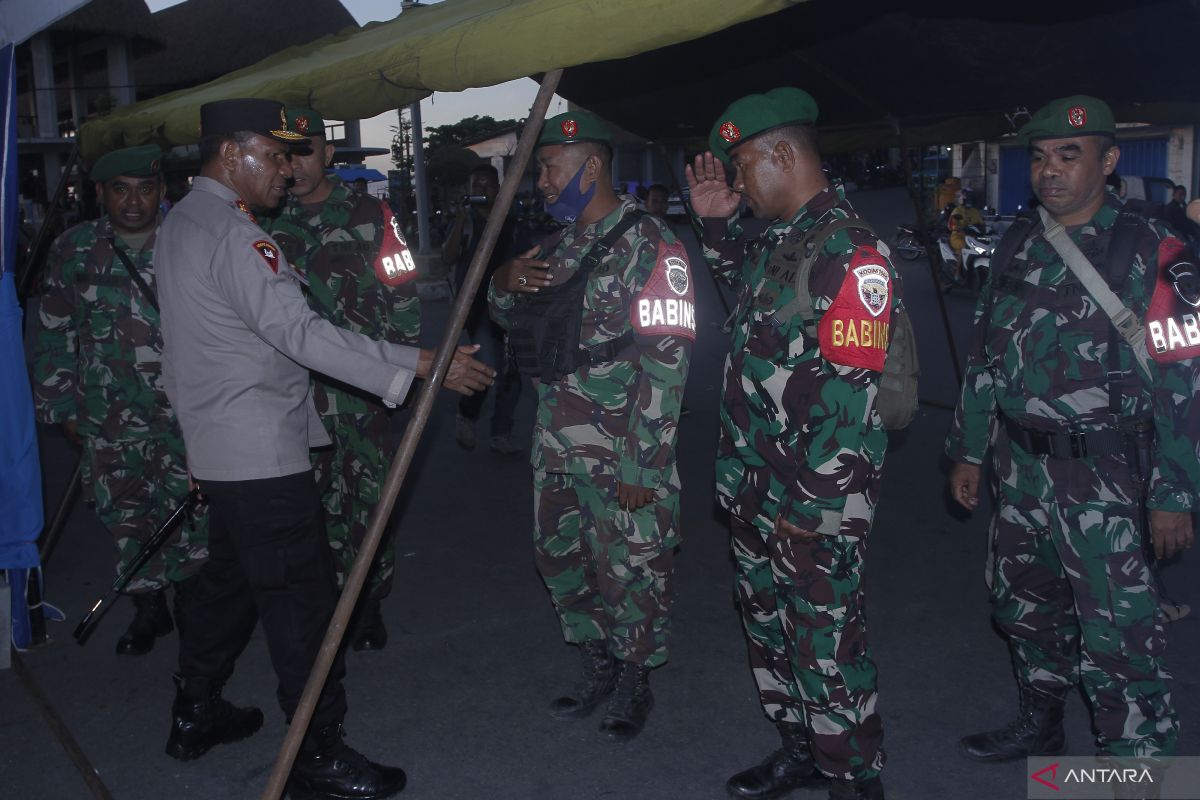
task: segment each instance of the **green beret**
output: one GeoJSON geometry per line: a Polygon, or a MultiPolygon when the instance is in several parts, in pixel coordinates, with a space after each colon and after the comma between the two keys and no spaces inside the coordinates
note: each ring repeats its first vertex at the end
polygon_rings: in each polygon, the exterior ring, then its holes
{"type": "Polygon", "coordinates": [[[289,129],[305,136],[326,136],[324,120],[321,115],[311,108],[301,107],[288,107],[286,110],[289,129]]]}
{"type": "Polygon", "coordinates": [[[139,177],[151,177],[159,175],[161,171],[162,150],[158,145],[145,145],[113,151],[101,156],[94,164],[90,172],[91,178],[98,182],[104,182],[120,176],[139,177]]]}
{"type": "Polygon", "coordinates": [[[1019,144],[1026,145],[1035,140],[1055,138],[1068,138],[1086,135],[1115,135],[1116,127],[1112,111],[1106,103],[1096,98],[1084,95],[1076,95],[1057,99],[1040,108],[1018,132],[1017,136],[1019,144]]]}
{"type": "Polygon", "coordinates": [[[571,144],[581,142],[594,142],[611,143],[611,133],[606,125],[593,114],[580,110],[566,112],[547,119],[544,124],[538,143],[538,147],[548,145],[571,144]]]}
{"type": "Polygon", "coordinates": [[[763,94],[752,94],[735,101],[719,116],[710,133],[709,141],[710,151],[727,164],[730,160],[730,150],[763,132],[787,125],[814,123],[818,115],[818,107],[811,95],[800,89],[792,87],[780,87],[763,94]]]}

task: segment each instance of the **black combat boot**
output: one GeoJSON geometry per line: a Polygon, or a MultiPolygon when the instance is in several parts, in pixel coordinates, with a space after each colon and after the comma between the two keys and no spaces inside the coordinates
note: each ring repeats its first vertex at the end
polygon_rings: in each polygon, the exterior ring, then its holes
{"type": "Polygon", "coordinates": [[[1065,752],[1065,734],[1063,726],[1064,703],[1070,688],[1063,688],[1052,691],[1039,690],[1025,684],[1020,684],[1020,707],[1018,717],[1002,729],[970,735],[961,739],[960,745],[965,755],[975,760],[989,762],[1005,762],[1033,756],[1059,755],[1065,752]]]}
{"type": "Polygon", "coordinates": [[[578,646],[581,655],[582,669],[579,682],[569,693],[552,701],[550,708],[551,716],[560,719],[585,718],[615,689],[617,673],[615,660],[608,650],[607,642],[602,640],[588,640],[578,646]]]}
{"type": "Polygon", "coordinates": [[[610,742],[624,742],[638,736],[655,702],[649,684],[650,667],[622,661],[617,668],[617,684],[609,700],[606,713],[600,725],[600,730],[610,742]]]}
{"type": "Polygon", "coordinates": [[[828,778],[817,768],[809,746],[806,727],[802,724],[779,722],[777,726],[783,746],[771,754],[760,764],[738,773],[729,779],[726,784],[727,792],[735,797],[753,800],[765,800],[782,797],[798,788],[819,788],[828,784],[828,778]]]}
{"type": "Polygon", "coordinates": [[[376,598],[367,598],[362,604],[358,614],[351,643],[352,649],[356,651],[374,651],[384,649],[387,643],[387,633],[382,617],[380,600],[376,598]]]}
{"type": "Polygon", "coordinates": [[[237,708],[221,697],[222,683],[202,678],[186,678],[176,675],[177,694],[173,706],[173,724],[165,750],[167,755],[182,761],[198,758],[216,745],[234,742],[247,738],[259,730],[263,723],[263,713],[257,708],[237,708]]]}
{"type": "Polygon", "coordinates": [[[338,723],[309,731],[302,742],[287,784],[288,797],[293,800],[376,800],[393,796],[405,788],[406,774],[401,768],[384,766],[374,763],[344,743],[342,725],[338,723]]]}
{"type": "Polygon", "coordinates": [[[884,800],[884,791],[881,779],[876,776],[868,779],[847,780],[837,779],[832,781],[828,800],[884,800]]]}
{"type": "Polygon", "coordinates": [[[115,650],[118,655],[143,655],[153,649],[155,638],[167,635],[173,631],[174,627],[168,608],[164,589],[160,589],[131,595],[135,608],[135,617],[124,634],[118,640],[115,650]]]}

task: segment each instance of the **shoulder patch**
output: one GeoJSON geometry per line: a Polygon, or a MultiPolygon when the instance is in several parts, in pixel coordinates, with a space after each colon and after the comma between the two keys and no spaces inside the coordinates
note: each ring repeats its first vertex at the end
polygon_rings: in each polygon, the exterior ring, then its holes
{"type": "Polygon", "coordinates": [[[695,305],[695,293],[684,245],[679,242],[669,243],[660,239],[655,266],[647,283],[634,299],[630,317],[635,332],[644,335],[675,335],[695,342],[696,336],[695,305]]]}
{"type": "Polygon", "coordinates": [[[1146,344],[1150,357],[1161,363],[1170,363],[1200,356],[1200,269],[1191,256],[1186,244],[1172,236],[1163,239],[1159,244],[1157,256],[1158,273],[1152,298],[1146,317],[1146,344]]]}
{"type": "Polygon", "coordinates": [[[254,242],[252,246],[259,254],[274,273],[278,274],[279,266],[279,251],[275,244],[267,240],[259,240],[254,242]]]}
{"type": "Polygon", "coordinates": [[[415,279],[417,275],[414,259],[401,231],[399,222],[394,215],[390,206],[381,202],[383,217],[383,232],[381,245],[374,264],[376,276],[386,286],[398,286],[415,279]]]}
{"type": "Polygon", "coordinates": [[[818,337],[822,356],[831,363],[882,372],[890,337],[892,280],[887,261],[874,246],[859,246],[853,255],[840,289],[831,306],[822,316],[818,328],[818,337]]]}

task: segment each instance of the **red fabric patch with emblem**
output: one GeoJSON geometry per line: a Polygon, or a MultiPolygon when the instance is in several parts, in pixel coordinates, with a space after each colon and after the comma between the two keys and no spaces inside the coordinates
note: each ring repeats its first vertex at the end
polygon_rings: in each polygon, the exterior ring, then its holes
{"type": "Polygon", "coordinates": [[[306,134],[309,129],[309,119],[305,116],[298,116],[296,120],[296,131],[302,134],[306,134]]]}
{"type": "Polygon", "coordinates": [[[738,141],[741,137],[741,133],[738,127],[731,121],[726,121],[719,127],[719,134],[725,141],[730,142],[738,141]]]}
{"type": "Polygon", "coordinates": [[[272,242],[265,240],[258,240],[252,245],[274,273],[278,274],[279,264],[279,250],[272,242]]]}
{"type": "Polygon", "coordinates": [[[1174,236],[1160,241],[1157,262],[1159,267],[1155,288],[1147,314],[1145,327],[1147,351],[1154,360],[1163,363],[1171,363],[1200,356],[1200,272],[1186,245],[1174,236]]]}
{"type": "Polygon", "coordinates": [[[883,371],[890,334],[892,287],[891,274],[886,260],[874,247],[860,246],[854,254],[841,287],[831,306],[823,315],[818,326],[818,335],[821,353],[825,359],[838,365],[863,368],[878,372],[883,371]]]}
{"type": "Polygon", "coordinates": [[[560,125],[560,129],[565,136],[569,138],[573,138],[577,132],[578,129],[577,124],[574,120],[569,119],[563,121],[560,125]]]}
{"type": "Polygon", "coordinates": [[[634,299],[630,314],[631,323],[636,333],[647,335],[673,335],[695,341],[696,335],[695,308],[695,293],[685,248],[681,242],[670,244],[660,240],[655,267],[650,278],[634,299]]]}
{"type": "Polygon", "coordinates": [[[385,203],[381,203],[384,217],[384,229],[382,243],[374,265],[376,275],[381,282],[388,286],[398,286],[415,279],[417,275],[414,259],[400,229],[399,221],[395,217],[390,207],[385,203]]]}
{"type": "Polygon", "coordinates": [[[1082,127],[1086,124],[1087,118],[1086,108],[1080,106],[1076,106],[1069,109],[1068,114],[1068,123],[1073,127],[1078,128],[1082,127]]]}

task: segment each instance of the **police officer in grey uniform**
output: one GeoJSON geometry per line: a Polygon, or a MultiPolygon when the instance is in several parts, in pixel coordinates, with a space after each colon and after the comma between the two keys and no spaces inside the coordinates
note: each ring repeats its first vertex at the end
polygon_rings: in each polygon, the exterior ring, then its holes
{"type": "MultiPolygon", "coordinates": [[[[246,98],[210,103],[201,108],[201,174],[162,227],[155,257],[162,309],[165,387],[184,433],[190,472],[210,502],[211,553],[182,624],[177,692],[167,754],[182,760],[198,757],[215,745],[247,737],[262,725],[261,710],[237,708],[221,697],[221,688],[260,618],[279,683],[278,698],[290,722],[337,601],[334,565],[325,534],[308,449],[329,442],[310,395],[310,368],[398,404],[415,378],[429,375],[433,352],[374,340],[334,326],[311,311],[301,290],[302,278],[289,265],[274,241],[257,224],[252,209],[276,207],[284,198],[291,171],[287,147],[305,138],[288,129],[281,103],[246,98]]],[[[374,764],[342,742],[341,724],[347,709],[340,656],[330,670],[287,787],[292,798],[384,798],[404,788],[403,770],[374,764]]],[[[473,346],[457,351],[444,385],[466,395],[487,387],[494,372],[471,357],[473,346]]]]}

